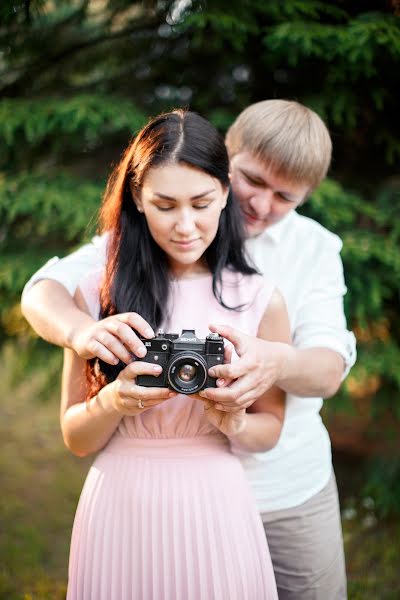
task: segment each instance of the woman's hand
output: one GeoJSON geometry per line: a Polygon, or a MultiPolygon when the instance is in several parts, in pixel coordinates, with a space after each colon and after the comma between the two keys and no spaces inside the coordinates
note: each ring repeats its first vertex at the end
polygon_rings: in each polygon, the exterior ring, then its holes
{"type": "Polygon", "coordinates": [[[71,347],[81,358],[88,359],[97,357],[109,364],[117,364],[120,359],[127,365],[132,359],[131,352],[136,356],[142,358],[146,355],[146,349],[143,343],[133,331],[134,328],[141,336],[148,338],[154,337],[154,331],[142,317],[136,313],[123,313],[108,317],[99,321],[89,321],[87,325],[78,327],[71,335],[71,347]]]}
{"type": "Polygon", "coordinates": [[[104,398],[108,404],[111,410],[125,416],[136,416],[163,402],[168,399],[177,395],[168,388],[160,387],[144,387],[136,384],[136,377],[139,375],[148,375],[159,376],[162,371],[161,366],[139,361],[131,363],[121,371],[115,381],[107,385],[103,390],[104,398]]]}
{"type": "Polygon", "coordinates": [[[235,412],[228,412],[217,409],[214,401],[203,400],[205,414],[208,420],[218,429],[224,434],[229,437],[234,436],[242,432],[246,426],[246,410],[242,409],[235,412]]]}

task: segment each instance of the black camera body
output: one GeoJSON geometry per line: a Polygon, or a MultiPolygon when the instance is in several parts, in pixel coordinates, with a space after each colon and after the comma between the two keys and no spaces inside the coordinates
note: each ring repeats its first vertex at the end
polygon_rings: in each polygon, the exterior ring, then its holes
{"type": "Polygon", "coordinates": [[[155,338],[150,340],[140,337],[147,349],[147,354],[141,361],[160,365],[164,369],[158,377],[150,375],[138,375],[137,384],[146,387],[168,387],[181,394],[194,394],[207,387],[216,387],[216,378],[208,376],[208,368],[224,363],[224,340],[219,334],[213,333],[209,334],[204,340],[197,338],[194,330],[182,330],[182,334],[165,333],[160,329],[155,338]]]}

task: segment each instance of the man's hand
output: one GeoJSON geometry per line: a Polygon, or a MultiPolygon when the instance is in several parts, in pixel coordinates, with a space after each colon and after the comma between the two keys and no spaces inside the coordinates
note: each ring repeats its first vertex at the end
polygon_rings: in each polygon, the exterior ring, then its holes
{"type": "Polygon", "coordinates": [[[99,321],[93,320],[86,325],[76,329],[71,336],[71,346],[80,357],[86,359],[97,357],[109,364],[117,364],[120,359],[126,364],[130,363],[132,358],[131,353],[140,358],[145,357],[147,350],[143,343],[133,331],[134,328],[141,336],[148,338],[154,337],[154,331],[142,317],[136,313],[123,313],[108,317],[99,321]]]}
{"type": "Polygon", "coordinates": [[[232,363],[212,367],[209,371],[210,375],[218,378],[217,382],[218,388],[208,388],[200,393],[201,397],[215,402],[218,410],[233,412],[249,407],[282,377],[289,356],[292,349],[290,345],[278,342],[270,342],[250,336],[228,326],[209,325],[209,330],[217,332],[232,343],[240,359],[232,363]],[[219,387],[232,380],[226,387],[219,387]]]}

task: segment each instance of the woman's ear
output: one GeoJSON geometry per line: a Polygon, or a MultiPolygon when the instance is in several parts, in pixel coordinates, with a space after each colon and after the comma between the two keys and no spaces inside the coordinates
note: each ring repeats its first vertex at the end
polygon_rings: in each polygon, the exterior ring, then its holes
{"type": "Polygon", "coordinates": [[[129,184],[132,197],[138,211],[142,214],[143,210],[141,199],[140,188],[134,185],[135,184],[131,181],[130,180],[129,184]]]}
{"type": "Polygon", "coordinates": [[[226,206],[230,192],[231,192],[231,188],[229,185],[224,191],[222,206],[222,208],[223,210],[226,206]]]}

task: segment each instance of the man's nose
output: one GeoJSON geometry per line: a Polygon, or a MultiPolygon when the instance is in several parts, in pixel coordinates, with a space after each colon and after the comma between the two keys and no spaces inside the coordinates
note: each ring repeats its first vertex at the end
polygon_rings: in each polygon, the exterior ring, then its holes
{"type": "Polygon", "coordinates": [[[256,195],[251,198],[250,203],[251,207],[258,217],[262,218],[268,216],[271,211],[272,207],[273,198],[273,194],[272,190],[268,189],[264,189],[259,191],[256,195]]]}

